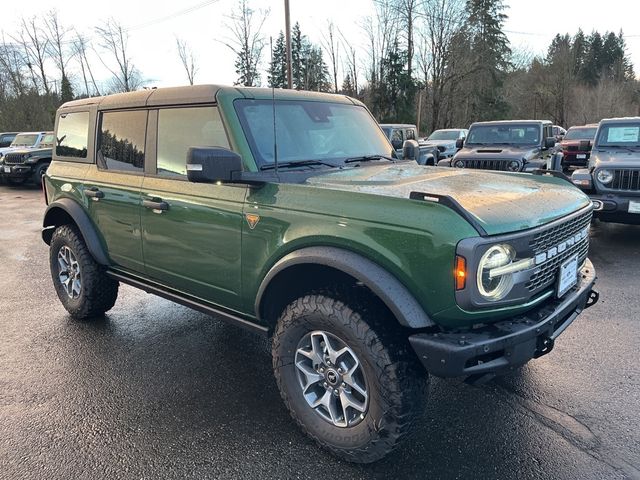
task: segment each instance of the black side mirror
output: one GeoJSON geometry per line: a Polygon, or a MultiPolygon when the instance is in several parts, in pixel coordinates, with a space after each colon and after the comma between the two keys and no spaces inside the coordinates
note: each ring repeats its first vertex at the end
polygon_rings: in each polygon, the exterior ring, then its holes
{"type": "Polygon", "coordinates": [[[418,161],[420,154],[420,148],[418,142],[415,140],[406,140],[402,146],[403,154],[403,159],[407,160],[411,160],[418,161]]]}
{"type": "Polygon", "coordinates": [[[591,150],[592,148],[591,141],[589,140],[581,140],[579,143],[579,151],[587,152],[591,150]]]}
{"type": "Polygon", "coordinates": [[[230,182],[234,181],[242,170],[242,158],[236,153],[228,149],[220,147],[189,147],[187,154],[186,166],[188,181],[197,183],[230,182]]]}
{"type": "Polygon", "coordinates": [[[464,144],[466,138],[458,138],[456,141],[456,149],[459,150],[463,148],[464,144]]]}
{"type": "Polygon", "coordinates": [[[557,142],[556,138],[554,137],[548,137],[545,139],[544,148],[546,149],[553,148],[557,142]]]}

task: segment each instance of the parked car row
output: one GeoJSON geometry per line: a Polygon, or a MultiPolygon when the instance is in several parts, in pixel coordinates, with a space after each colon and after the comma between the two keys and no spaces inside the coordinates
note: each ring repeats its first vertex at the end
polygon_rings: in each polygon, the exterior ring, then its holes
{"type": "Polygon", "coordinates": [[[48,131],[11,133],[10,132],[0,133],[0,181],[16,185],[24,183],[30,180],[39,185],[43,176],[51,162],[53,148],[56,142],[54,132],[48,131]]]}
{"type": "MultiPolygon", "coordinates": [[[[549,121],[539,120],[476,122],[468,129],[446,129],[434,131],[427,139],[419,141],[420,150],[434,145],[438,150],[431,154],[435,165],[443,167],[491,170],[517,173],[522,172],[534,173],[557,172],[590,196],[594,204],[595,216],[603,221],[634,224],[640,224],[640,118],[603,119],[600,123],[572,127],[567,131],[549,121]]],[[[406,157],[409,149],[395,148],[406,157]]],[[[385,125],[387,131],[392,125],[385,125]]],[[[419,160],[421,164],[432,165],[419,160]]]]}

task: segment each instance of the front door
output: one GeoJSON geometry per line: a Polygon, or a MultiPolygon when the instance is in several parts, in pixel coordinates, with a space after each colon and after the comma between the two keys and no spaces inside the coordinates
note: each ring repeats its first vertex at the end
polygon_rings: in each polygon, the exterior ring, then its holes
{"type": "Polygon", "coordinates": [[[144,258],[147,276],[162,284],[212,303],[233,307],[238,306],[241,292],[241,237],[244,202],[248,187],[241,185],[196,184],[188,182],[186,175],[186,163],[187,151],[190,146],[216,146],[229,148],[229,144],[216,106],[159,108],[156,121],[149,123],[157,134],[156,169],[145,177],[142,187],[142,202],[141,217],[144,258]]]}

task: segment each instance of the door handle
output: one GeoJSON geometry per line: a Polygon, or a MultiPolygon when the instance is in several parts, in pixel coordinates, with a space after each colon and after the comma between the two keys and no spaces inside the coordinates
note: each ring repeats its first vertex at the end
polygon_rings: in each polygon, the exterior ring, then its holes
{"type": "Polygon", "coordinates": [[[167,211],[169,208],[169,204],[159,199],[148,200],[144,199],[142,203],[143,207],[148,208],[153,210],[157,213],[161,213],[163,211],[167,211]]]}
{"type": "Polygon", "coordinates": [[[100,191],[97,187],[92,187],[84,190],[85,195],[95,201],[97,201],[102,198],[104,198],[104,192],[100,191]]]}

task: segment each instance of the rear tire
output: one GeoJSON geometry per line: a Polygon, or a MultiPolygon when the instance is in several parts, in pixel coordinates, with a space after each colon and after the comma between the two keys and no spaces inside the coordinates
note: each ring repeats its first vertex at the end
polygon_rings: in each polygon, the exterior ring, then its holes
{"type": "Polygon", "coordinates": [[[78,231],[72,225],[63,225],[54,231],[50,245],[50,269],[55,289],[60,301],[73,318],[84,319],[101,316],[113,307],[117,298],[119,283],[106,275],[105,269],[94,260],[78,231]]]}
{"type": "Polygon", "coordinates": [[[427,375],[419,364],[403,332],[393,318],[381,318],[370,302],[340,299],[335,294],[314,294],[301,297],[286,307],[278,321],[273,340],[273,366],[280,393],[294,420],[307,435],[338,457],[357,463],[369,463],[378,460],[393,450],[410,432],[414,424],[422,415],[426,401],[427,375]],[[328,358],[340,351],[345,352],[332,361],[328,358]],[[322,361],[315,352],[321,352],[322,361]],[[327,340],[331,348],[327,350],[327,340]]]}

